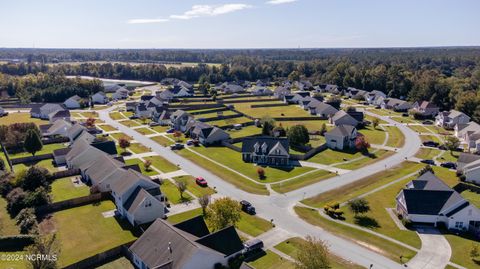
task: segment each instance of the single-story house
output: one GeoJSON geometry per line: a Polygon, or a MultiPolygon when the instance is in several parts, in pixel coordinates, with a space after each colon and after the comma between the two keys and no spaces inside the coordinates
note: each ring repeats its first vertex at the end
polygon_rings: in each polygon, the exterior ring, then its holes
{"type": "Polygon", "coordinates": [[[122,89],[127,89],[125,88],[124,87],[117,84],[110,84],[108,85],[104,85],[104,89],[106,93],[114,93],[118,90],[124,88],[122,89]]]}
{"type": "MultiPolygon", "coordinates": [[[[461,172],[463,173],[466,182],[469,182],[480,185],[480,160],[476,160],[466,164],[461,168],[461,172]]],[[[470,159],[474,159],[472,156],[470,159]]]]}
{"type": "Polygon", "coordinates": [[[449,111],[444,111],[439,113],[435,118],[435,124],[438,126],[443,127],[447,129],[452,129],[458,124],[466,124],[470,121],[470,117],[464,113],[456,110],[451,110],[449,111]]]}
{"type": "Polygon", "coordinates": [[[82,98],[77,95],[74,95],[69,98],[63,103],[65,107],[69,109],[73,109],[80,108],[81,106],[80,101],[81,103],[82,98]]]}
{"type": "Polygon", "coordinates": [[[441,223],[448,229],[477,232],[480,227],[480,210],[465,199],[458,193],[449,187],[440,179],[430,172],[427,172],[408,183],[404,189],[396,196],[396,209],[398,214],[414,223],[428,223],[436,226],[441,223]]]}
{"type": "Polygon", "coordinates": [[[223,141],[230,139],[230,135],[226,132],[218,127],[212,126],[206,123],[200,122],[195,122],[193,126],[190,130],[190,137],[194,139],[198,139],[201,144],[206,145],[217,144],[223,141]]]}
{"type": "Polygon", "coordinates": [[[365,101],[369,104],[374,104],[375,99],[380,98],[378,97],[386,98],[386,94],[382,92],[377,90],[372,90],[374,91],[368,92],[364,95],[365,101]]]}
{"type": "Polygon", "coordinates": [[[108,98],[104,92],[100,91],[96,93],[91,97],[93,103],[100,104],[106,104],[108,102],[108,98]]]}
{"type": "Polygon", "coordinates": [[[262,137],[247,137],[243,139],[242,148],[242,158],[244,162],[253,163],[264,165],[285,166],[290,164],[289,160],[290,156],[289,151],[289,140],[286,138],[262,137]]]}
{"type": "Polygon", "coordinates": [[[291,91],[289,87],[285,86],[279,86],[274,89],[274,97],[275,97],[281,100],[284,100],[284,97],[291,94],[291,91]]]}
{"type": "Polygon", "coordinates": [[[310,112],[310,114],[315,115],[316,115],[325,119],[327,119],[332,116],[336,113],[338,112],[338,110],[332,106],[328,104],[321,102],[317,103],[312,106],[309,106],[310,112]]]}
{"type": "Polygon", "coordinates": [[[129,94],[129,93],[128,89],[122,87],[118,89],[112,94],[112,98],[116,100],[127,99],[129,94]]]}
{"type": "Polygon", "coordinates": [[[69,121],[61,119],[57,120],[51,124],[43,125],[39,126],[39,128],[41,132],[43,137],[48,137],[61,136],[66,137],[67,135],[68,129],[71,128],[72,124],[70,121],[69,121]]]}
{"type": "Polygon", "coordinates": [[[357,131],[355,127],[350,125],[341,125],[336,127],[330,131],[325,133],[325,137],[327,146],[332,149],[345,150],[343,149],[354,148],[355,144],[355,140],[358,135],[357,131]]]}
{"type": "Polygon", "coordinates": [[[346,112],[342,110],[339,110],[338,112],[333,115],[330,119],[330,122],[336,126],[345,125],[349,125],[357,127],[356,126],[360,123],[357,120],[346,112]]]}
{"type": "Polygon", "coordinates": [[[480,124],[472,121],[464,124],[460,123],[455,125],[454,130],[454,135],[459,139],[465,141],[467,140],[469,135],[480,132],[480,124]]]}
{"type": "Polygon", "coordinates": [[[389,99],[384,99],[382,104],[381,105],[382,108],[384,109],[388,109],[393,110],[397,112],[405,112],[412,108],[412,104],[406,101],[394,98],[387,98],[389,99]]]}
{"type": "Polygon", "coordinates": [[[49,114],[48,117],[50,123],[54,123],[55,121],[60,120],[71,121],[71,115],[69,110],[59,110],[49,114]]]}
{"type": "Polygon", "coordinates": [[[264,96],[273,95],[273,91],[269,89],[265,86],[259,86],[257,85],[250,90],[251,94],[257,96],[264,96]]]}
{"type": "Polygon", "coordinates": [[[36,118],[45,119],[45,120],[49,119],[49,115],[54,112],[61,110],[65,110],[65,109],[62,105],[58,104],[51,103],[47,103],[41,106],[36,106],[32,108],[30,112],[31,116],[31,117],[36,118]]]}

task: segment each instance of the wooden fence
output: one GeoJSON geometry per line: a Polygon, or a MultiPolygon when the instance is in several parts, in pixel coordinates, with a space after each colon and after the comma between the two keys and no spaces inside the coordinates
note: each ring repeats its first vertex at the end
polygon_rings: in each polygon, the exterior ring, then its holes
{"type": "Polygon", "coordinates": [[[80,269],[95,268],[106,263],[122,256],[126,256],[130,257],[128,248],[136,241],[134,240],[116,247],[112,248],[108,250],[89,257],[70,265],[63,267],[63,269],[80,269]]]}
{"type": "Polygon", "coordinates": [[[53,157],[54,156],[50,153],[48,154],[44,154],[40,155],[23,157],[12,159],[11,158],[12,165],[23,163],[28,163],[35,162],[48,159],[52,159],[53,157]]]}
{"type": "Polygon", "coordinates": [[[36,215],[42,215],[71,208],[85,205],[106,200],[112,197],[110,195],[107,191],[103,193],[97,193],[86,196],[71,199],[63,201],[53,203],[41,206],[35,208],[36,215]]]}

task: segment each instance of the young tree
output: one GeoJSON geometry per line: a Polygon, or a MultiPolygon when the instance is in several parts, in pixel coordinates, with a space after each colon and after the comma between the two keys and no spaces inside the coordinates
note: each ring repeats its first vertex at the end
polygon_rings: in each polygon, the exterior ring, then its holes
{"type": "Polygon", "coordinates": [[[41,255],[49,258],[43,259],[30,259],[28,260],[30,264],[33,269],[54,269],[58,267],[57,264],[58,258],[60,251],[59,245],[56,239],[56,235],[54,234],[49,236],[40,236],[36,238],[34,244],[33,244],[27,248],[27,253],[34,256],[41,255]]]}
{"type": "Polygon", "coordinates": [[[143,164],[146,171],[151,171],[151,169],[152,161],[147,159],[147,160],[144,161],[143,164]]]}
{"type": "Polygon", "coordinates": [[[324,122],[321,126],[320,132],[320,136],[321,134],[322,136],[327,132],[327,128],[325,123],[324,122]]]}
{"type": "Polygon", "coordinates": [[[204,195],[199,197],[198,196],[198,201],[201,206],[202,210],[203,216],[206,216],[206,210],[208,206],[210,203],[210,195],[204,195]]]}
{"type": "Polygon", "coordinates": [[[239,203],[235,201],[228,197],[223,197],[225,198],[220,198],[216,200],[208,206],[207,211],[207,220],[214,231],[222,229],[227,227],[231,225],[236,225],[241,217],[241,211],[239,203]]]}
{"type": "Polygon", "coordinates": [[[458,138],[454,136],[447,136],[445,140],[445,146],[450,152],[451,153],[455,150],[460,146],[460,142],[458,138]]]}
{"type": "Polygon", "coordinates": [[[140,116],[140,120],[141,120],[143,124],[146,124],[148,119],[149,119],[149,117],[145,115],[141,115],[143,116],[140,116]]]}
{"type": "Polygon", "coordinates": [[[181,136],[182,136],[182,133],[179,131],[174,131],[173,136],[177,142],[179,141],[181,136]]]}
{"type": "Polygon", "coordinates": [[[367,152],[370,147],[370,144],[366,140],[365,136],[361,135],[358,135],[355,140],[355,147],[358,151],[367,152]]]}
{"type": "Polygon", "coordinates": [[[260,179],[264,179],[265,177],[265,171],[262,167],[258,167],[260,168],[257,168],[257,173],[260,179]]]}
{"type": "Polygon", "coordinates": [[[275,120],[272,118],[268,116],[265,116],[261,118],[260,122],[262,125],[262,135],[271,136],[272,134],[272,132],[275,127],[275,120]]]}
{"type": "Polygon", "coordinates": [[[368,201],[363,198],[358,198],[348,202],[348,205],[350,209],[355,215],[356,216],[359,214],[364,214],[370,211],[370,207],[368,201]]]}
{"type": "Polygon", "coordinates": [[[295,125],[288,129],[287,136],[289,139],[291,144],[296,145],[304,145],[308,143],[309,141],[309,135],[308,131],[306,127],[302,125],[295,125]]]}
{"type": "Polygon", "coordinates": [[[179,191],[181,199],[183,200],[184,199],[183,195],[184,193],[187,189],[187,185],[186,181],[180,180],[181,181],[177,181],[176,184],[177,190],[179,191]]]}
{"type": "Polygon", "coordinates": [[[372,121],[372,125],[375,130],[379,124],[379,119],[377,118],[373,118],[372,121]]]}
{"type": "Polygon", "coordinates": [[[27,131],[27,132],[24,143],[24,149],[28,152],[35,156],[35,153],[39,151],[43,148],[43,145],[41,140],[37,132],[36,132],[32,129],[31,129],[27,131]]]}
{"type": "Polygon", "coordinates": [[[327,269],[331,268],[330,263],[328,257],[328,248],[325,242],[310,236],[307,236],[305,241],[299,249],[297,253],[296,261],[295,266],[296,269],[327,269]]]}
{"type": "Polygon", "coordinates": [[[126,150],[130,145],[130,140],[125,137],[120,137],[118,140],[119,145],[124,151],[125,154],[126,150]]]}
{"type": "Polygon", "coordinates": [[[86,121],[85,123],[86,127],[91,128],[95,127],[95,123],[96,119],[91,117],[89,117],[86,121]]]}

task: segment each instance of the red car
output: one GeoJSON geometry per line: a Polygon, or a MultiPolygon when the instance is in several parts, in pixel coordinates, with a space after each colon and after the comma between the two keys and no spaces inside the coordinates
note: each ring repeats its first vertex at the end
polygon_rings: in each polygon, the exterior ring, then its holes
{"type": "Polygon", "coordinates": [[[208,184],[206,180],[202,177],[197,177],[195,180],[198,185],[204,187],[206,187],[208,184]]]}

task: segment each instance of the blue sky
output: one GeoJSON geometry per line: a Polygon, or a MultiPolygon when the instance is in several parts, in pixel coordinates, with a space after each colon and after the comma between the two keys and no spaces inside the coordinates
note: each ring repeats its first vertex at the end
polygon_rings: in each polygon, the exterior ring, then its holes
{"type": "Polygon", "coordinates": [[[40,0],[7,0],[0,3],[0,47],[87,48],[272,48],[387,47],[480,45],[480,0],[474,0],[315,0],[129,0],[40,0]]]}

